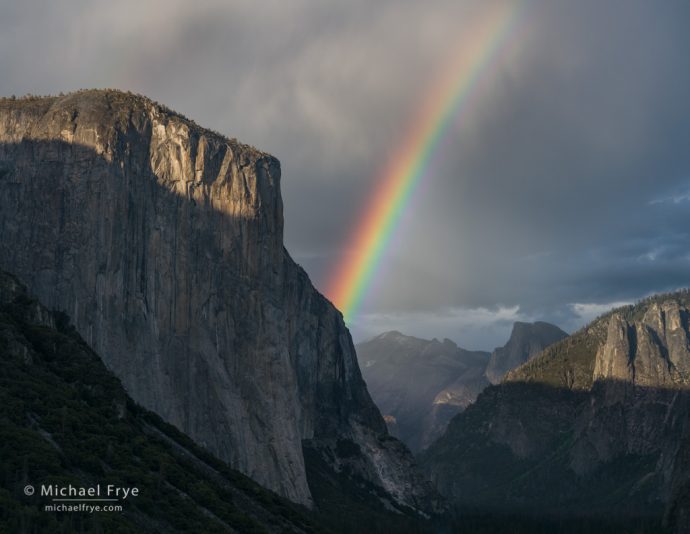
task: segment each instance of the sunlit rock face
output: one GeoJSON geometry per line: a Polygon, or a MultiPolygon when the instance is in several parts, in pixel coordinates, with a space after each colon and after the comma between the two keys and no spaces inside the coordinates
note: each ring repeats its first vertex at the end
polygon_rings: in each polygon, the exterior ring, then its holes
{"type": "Polygon", "coordinates": [[[635,321],[628,321],[619,314],[614,314],[609,322],[606,342],[597,353],[594,374],[594,380],[620,380],[643,386],[657,386],[668,387],[681,386],[690,384],[690,341],[688,335],[688,311],[676,301],[655,303],[649,307],[641,318],[635,321]]]}
{"type": "Polygon", "coordinates": [[[506,375],[503,383],[487,388],[469,408],[452,420],[445,434],[426,451],[420,460],[443,493],[458,505],[505,512],[516,511],[543,514],[545,509],[556,515],[644,518],[661,521],[665,508],[668,521],[687,526],[690,506],[687,471],[690,442],[690,342],[690,291],[660,295],[608,313],[506,375]]]}
{"type": "Polygon", "coordinates": [[[102,357],[136,401],[159,414],[223,459],[264,485],[308,506],[313,500],[306,480],[302,442],[307,439],[326,448],[336,436],[360,442],[364,478],[387,489],[401,503],[414,508],[425,508],[430,489],[414,474],[408,452],[382,439],[387,429],[361,378],[351,339],[339,312],[313,288],[307,275],[284,250],[279,161],[267,154],[204,129],[148,99],[114,91],[86,91],[61,97],[0,101],[0,266],[16,274],[48,306],[67,311],[81,334],[102,357]]]}

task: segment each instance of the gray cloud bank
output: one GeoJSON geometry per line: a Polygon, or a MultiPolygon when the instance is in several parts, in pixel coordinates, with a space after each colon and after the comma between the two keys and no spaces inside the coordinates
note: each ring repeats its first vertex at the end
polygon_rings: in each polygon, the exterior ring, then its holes
{"type": "MultiPolygon", "coordinates": [[[[358,339],[390,327],[424,336],[450,337],[465,345],[486,349],[501,344],[512,319],[546,319],[573,330],[601,307],[690,284],[690,70],[688,66],[690,6],[687,2],[526,0],[518,4],[523,19],[479,87],[472,104],[452,125],[430,171],[406,214],[352,330],[358,339]]],[[[375,185],[375,180],[427,91],[490,2],[437,0],[364,2],[270,1],[68,1],[4,0],[0,2],[0,94],[53,93],[85,87],[115,87],[147,94],[207,126],[276,154],[283,165],[287,247],[322,289],[330,270],[348,254],[346,239],[375,185]]]]}

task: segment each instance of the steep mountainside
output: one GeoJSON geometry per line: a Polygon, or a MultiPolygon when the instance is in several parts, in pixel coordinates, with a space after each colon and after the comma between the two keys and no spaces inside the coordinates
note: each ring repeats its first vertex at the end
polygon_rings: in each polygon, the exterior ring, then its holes
{"type": "Polygon", "coordinates": [[[76,333],[64,314],[50,312],[29,296],[16,279],[0,270],[0,459],[0,532],[116,532],[121,533],[160,532],[313,532],[322,531],[302,508],[267,490],[213,457],[159,417],[135,404],[98,357],[76,333]],[[40,485],[91,487],[99,484],[104,492],[108,484],[138,488],[140,494],[120,501],[122,512],[79,513],[46,513],[41,507],[52,504],[51,498],[40,495],[40,485]],[[24,495],[27,483],[37,489],[33,496],[24,495]]]}
{"type": "Polygon", "coordinates": [[[357,475],[386,493],[394,504],[420,510],[431,508],[432,490],[415,473],[410,456],[388,439],[383,419],[370,398],[359,371],[352,342],[340,313],[314,289],[304,271],[292,261],[282,244],[283,225],[279,162],[269,155],[209,131],[147,99],[113,91],[86,91],[60,97],[0,101],[0,265],[17,275],[47,306],[68,312],[81,336],[104,360],[135,401],[160,415],[219,457],[268,488],[306,505],[313,503],[304,467],[303,440],[334,470],[343,469],[336,450],[339,441],[357,443],[358,461],[351,464],[357,475]]]}
{"type": "Polygon", "coordinates": [[[684,520],[683,491],[687,491],[687,477],[680,475],[682,458],[686,458],[690,388],[690,293],[686,291],[652,298],[607,314],[570,337],[546,349],[542,354],[507,375],[505,383],[487,388],[472,406],[452,420],[445,435],[426,451],[421,461],[442,492],[458,506],[495,512],[561,516],[619,517],[621,521],[647,520],[658,525],[665,507],[675,498],[679,503],[668,516],[684,520]]]}
{"type": "Polygon", "coordinates": [[[415,452],[425,448],[441,435],[450,419],[473,401],[482,389],[489,384],[483,376],[490,353],[464,350],[448,339],[441,342],[435,339],[430,341],[408,336],[395,331],[382,334],[369,341],[357,345],[356,349],[362,373],[373,399],[383,414],[391,418],[389,425],[394,422],[396,434],[415,452]]]}
{"type": "Polygon", "coordinates": [[[568,334],[556,326],[545,322],[526,323],[522,322],[515,322],[509,341],[504,347],[495,349],[491,356],[486,372],[487,379],[493,384],[499,383],[509,371],[518,367],[541,352],[545,348],[565,338],[568,334]]]}
{"type": "Polygon", "coordinates": [[[690,531],[690,421],[686,421],[683,439],[674,463],[671,498],[668,505],[666,513],[666,521],[676,534],[685,534],[690,531]]]}
{"type": "Polygon", "coordinates": [[[371,340],[357,345],[357,352],[362,373],[374,401],[386,417],[389,428],[416,453],[427,447],[442,434],[451,418],[466,408],[489,383],[490,378],[501,380],[506,372],[520,365],[549,345],[568,335],[556,326],[544,322],[530,323],[516,322],[508,343],[491,354],[481,351],[469,351],[461,348],[446,338],[442,343],[435,339],[430,341],[403,335],[395,331],[382,334],[371,340]]]}

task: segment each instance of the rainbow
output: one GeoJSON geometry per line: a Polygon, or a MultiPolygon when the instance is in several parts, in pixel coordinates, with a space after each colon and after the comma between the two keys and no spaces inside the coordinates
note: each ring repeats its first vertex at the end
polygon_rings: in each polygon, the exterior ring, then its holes
{"type": "Polygon", "coordinates": [[[398,148],[376,181],[379,185],[349,241],[347,258],[333,271],[325,293],[342,312],[346,322],[350,322],[369,288],[397,226],[416,189],[428,171],[435,152],[448,129],[468,107],[474,89],[510,35],[516,21],[518,1],[500,4],[476,25],[469,37],[465,34],[458,52],[443,76],[432,87],[398,148]]]}

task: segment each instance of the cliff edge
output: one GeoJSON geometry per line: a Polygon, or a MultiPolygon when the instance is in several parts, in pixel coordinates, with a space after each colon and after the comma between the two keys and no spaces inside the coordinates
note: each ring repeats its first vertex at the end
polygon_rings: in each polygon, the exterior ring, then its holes
{"type": "Polygon", "coordinates": [[[0,267],[16,274],[45,305],[69,313],[79,333],[102,358],[135,400],[164,418],[222,459],[265,486],[299,503],[313,504],[306,476],[303,443],[321,452],[335,470],[340,468],[335,443],[349,440],[360,445],[356,473],[384,491],[394,504],[419,510],[429,509],[432,490],[409,466],[413,463],[406,449],[391,444],[384,423],[361,378],[351,338],[340,313],[312,286],[308,277],[284,249],[279,162],[270,155],[207,130],[144,97],[115,91],[93,90],[55,97],[0,100],[0,267]]]}

